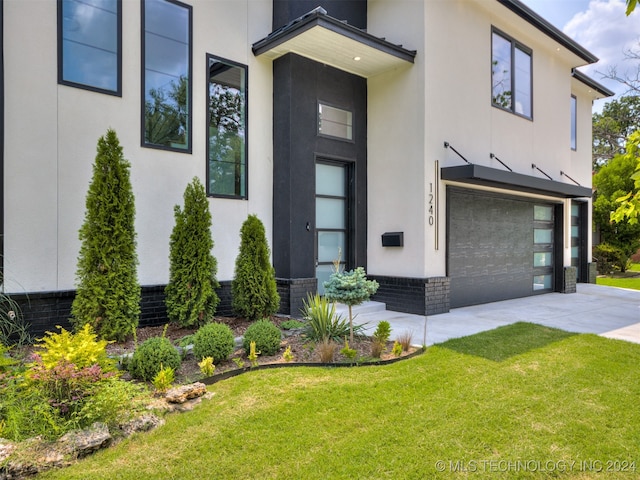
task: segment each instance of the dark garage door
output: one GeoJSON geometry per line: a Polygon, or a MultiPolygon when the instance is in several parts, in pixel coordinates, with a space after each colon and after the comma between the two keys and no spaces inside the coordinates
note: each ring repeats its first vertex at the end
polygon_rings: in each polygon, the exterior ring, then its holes
{"type": "Polygon", "coordinates": [[[553,290],[553,242],[555,237],[553,223],[553,206],[518,198],[485,192],[447,187],[447,248],[448,274],[451,283],[450,302],[452,308],[521,297],[553,290]]]}

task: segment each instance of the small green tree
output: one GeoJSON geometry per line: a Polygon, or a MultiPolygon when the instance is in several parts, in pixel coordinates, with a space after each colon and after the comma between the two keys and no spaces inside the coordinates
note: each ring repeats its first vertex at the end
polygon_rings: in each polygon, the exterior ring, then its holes
{"type": "Polygon", "coordinates": [[[170,240],[170,278],[165,290],[165,302],[169,319],[183,326],[200,326],[212,319],[220,299],[215,290],[219,285],[216,278],[217,270],[217,259],[211,254],[214,244],[211,235],[212,220],[204,187],[198,178],[194,178],[186,188],[183,196],[184,208],[177,205],[174,208],[175,223],[170,240]]]}
{"type": "Polygon", "coordinates": [[[330,277],[329,281],[324,283],[325,293],[326,298],[331,301],[346,304],[349,310],[350,338],[351,343],[353,343],[353,324],[352,307],[360,304],[369,299],[371,295],[375,294],[379,286],[375,280],[367,280],[365,271],[363,267],[357,267],[356,269],[344,272],[336,271],[330,277]]]}
{"type": "Polygon", "coordinates": [[[125,159],[115,131],[111,129],[98,140],[97,153],[93,167],[93,177],[87,194],[85,220],[78,233],[81,242],[76,275],[78,285],[76,296],[72,305],[72,322],[77,331],[88,323],[100,337],[109,340],[122,340],[136,329],[139,322],[141,289],[137,279],[136,233],[134,227],[135,210],[134,197],[129,174],[130,163],[125,159]]]}
{"type": "Polygon", "coordinates": [[[275,271],[270,261],[270,252],[263,224],[256,215],[249,215],[243,224],[241,230],[241,241],[239,253],[235,265],[235,274],[232,283],[232,305],[236,313],[249,319],[254,320],[271,316],[278,311],[280,299],[276,288],[275,271]]]}

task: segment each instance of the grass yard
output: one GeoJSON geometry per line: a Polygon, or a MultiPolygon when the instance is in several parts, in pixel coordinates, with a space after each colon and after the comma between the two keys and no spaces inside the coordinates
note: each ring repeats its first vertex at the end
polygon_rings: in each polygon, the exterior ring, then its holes
{"type": "Polygon", "coordinates": [[[640,272],[640,263],[632,263],[628,269],[625,276],[623,273],[618,276],[597,277],[596,282],[597,284],[615,287],[631,289],[640,290],[640,275],[637,274],[640,272]]]}
{"type": "Polygon", "coordinates": [[[640,478],[640,345],[588,335],[577,335],[524,322],[430,347],[423,355],[388,366],[352,368],[295,368],[253,372],[210,386],[215,396],[188,413],[169,415],[165,426],[149,433],[141,434],[83,460],[69,468],[46,473],[37,478],[56,479],[225,479],[229,478],[304,479],[533,478],[640,478]]]}

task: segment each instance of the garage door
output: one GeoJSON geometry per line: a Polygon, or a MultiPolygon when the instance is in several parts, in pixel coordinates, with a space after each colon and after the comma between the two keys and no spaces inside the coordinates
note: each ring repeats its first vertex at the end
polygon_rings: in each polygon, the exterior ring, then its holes
{"type": "Polygon", "coordinates": [[[450,281],[450,303],[452,308],[527,296],[554,290],[554,205],[520,198],[478,191],[447,187],[447,268],[450,281]]]}

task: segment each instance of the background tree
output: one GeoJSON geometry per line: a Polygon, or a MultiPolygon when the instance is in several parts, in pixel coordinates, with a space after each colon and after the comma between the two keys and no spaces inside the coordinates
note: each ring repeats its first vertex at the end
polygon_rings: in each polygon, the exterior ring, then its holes
{"type": "Polygon", "coordinates": [[[617,154],[624,153],[626,141],[629,135],[640,128],[640,96],[631,95],[612,100],[603,106],[602,113],[595,113],[592,118],[593,132],[593,170],[597,171],[617,154]]]}
{"type": "Polygon", "coordinates": [[[136,330],[139,319],[141,290],[137,280],[136,234],[134,229],[135,203],[129,173],[130,163],[124,158],[122,148],[114,130],[110,129],[98,140],[97,153],[93,167],[93,177],[87,194],[85,218],[79,232],[81,243],[76,276],[78,284],[76,295],[72,305],[72,322],[77,330],[89,323],[99,336],[108,340],[121,340],[136,330]]]}
{"type": "Polygon", "coordinates": [[[617,155],[612,159],[594,176],[593,183],[596,188],[595,198],[593,206],[593,220],[600,229],[601,237],[601,244],[594,249],[596,256],[603,267],[608,263],[614,263],[621,271],[625,271],[629,257],[635,253],[640,246],[640,224],[632,222],[611,222],[612,214],[619,206],[618,199],[629,192],[637,193],[640,185],[636,186],[632,176],[637,166],[638,141],[640,141],[640,134],[635,134],[630,137],[637,140],[629,142],[627,148],[630,153],[617,155]]]}
{"type": "Polygon", "coordinates": [[[635,171],[630,176],[629,180],[633,182],[633,189],[616,200],[618,204],[615,212],[611,215],[611,219],[619,224],[626,220],[631,225],[637,225],[640,214],[640,130],[632,134],[627,142],[626,153],[621,156],[625,161],[635,165],[635,171]]]}
{"type": "Polygon", "coordinates": [[[177,205],[174,208],[175,223],[170,240],[170,279],[165,289],[167,312],[170,320],[184,326],[200,326],[213,318],[219,301],[215,290],[219,285],[216,278],[217,270],[217,261],[211,252],[214,245],[211,235],[212,220],[204,187],[198,178],[194,178],[186,188],[183,196],[184,202],[184,210],[177,205]]]}
{"type": "Polygon", "coordinates": [[[235,265],[235,274],[232,284],[232,305],[237,314],[245,317],[251,320],[255,320],[271,316],[278,311],[280,299],[276,288],[275,271],[270,261],[270,252],[263,224],[256,215],[249,215],[243,224],[241,230],[241,241],[239,253],[235,265]]]}

